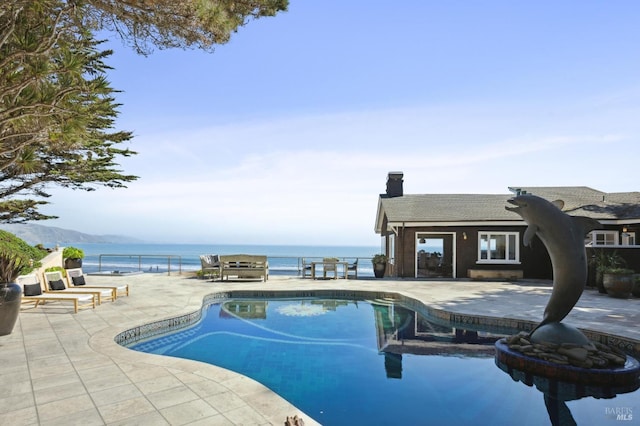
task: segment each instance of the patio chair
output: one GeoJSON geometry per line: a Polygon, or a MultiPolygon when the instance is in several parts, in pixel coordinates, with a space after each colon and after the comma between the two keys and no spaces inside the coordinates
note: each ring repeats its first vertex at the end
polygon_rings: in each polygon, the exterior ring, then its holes
{"type": "Polygon", "coordinates": [[[220,262],[219,255],[200,255],[201,269],[203,277],[208,273],[211,279],[215,279],[215,276],[219,276],[221,267],[220,262]]]}
{"type": "Polygon", "coordinates": [[[85,276],[81,268],[66,269],[67,287],[73,289],[79,288],[96,289],[111,289],[114,293],[115,298],[125,296],[129,296],[129,285],[125,283],[119,284],[94,284],[96,283],[87,284],[85,276]]]}
{"type": "Polygon", "coordinates": [[[337,279],[338,275],[338,271],[337,264],[340,260],[337,258],[323,258],[323,278],[326,279],[328,273],[333,272],[333,279],[337,279]]]}
{"type": "Polygon", "coordinates": [[[33,308],[37,307],[41,304],[43,305],[47,302],[72,302],[76,314],[80,309],[95,308],[96,304],[95,301],[96,299],[93,294],[79,294],[61,293],[43,292],[42,285],[36,274],[32,274],[18,277],[17,283],[22,286],[23,292],[21,304],[26,305],[34,304],[33,308]]]}
{"type": "Polygon", "coordinates": [[[312,270],[312,266],[310,262],[309,262],[304,258],[302,258],[301,273],[302,271],[302,278],[304,278],[311,275],[312,270]]]}
{"type": "Polygon", "coordinates": [[[353,276],[356,280],[358,278],[357,269],[358,263],[358,259],[357,259],[352,263],[347,265],[347,279],[349,276],[353,276]]]}
{"type": "Polygon", "coordinates": [[[116,297],[114,289],[108,288],[103,289],[81,288],[73,287],[75,288],[69,288],[65,282],[65,280],[61,271],[51,271],[43,273],[43,280],[45,284],[45,293],[50,293],[91,294],[95,297],[96,304],[100,305],[103,300],[108,300],[115,301],[116,297]]]}

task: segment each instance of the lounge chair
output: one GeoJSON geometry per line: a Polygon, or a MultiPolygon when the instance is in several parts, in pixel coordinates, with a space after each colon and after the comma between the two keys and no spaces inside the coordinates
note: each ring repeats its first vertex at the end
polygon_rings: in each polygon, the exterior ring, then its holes
{"type": "Polygon", "coordinates": [[[213,280],[217,276],[219,276],[221,267],[219,257],[218,255],[200,255],[201,264],[201,268],[203,277],[208,274],[213,280]]]}
{"type": "Polygon", "coordinates": [[[124,283],[122,284],[87,284],[85,276],[81,268],[66,269],[67,287],[73,289],[80,289],[84,288],[91,289],[110,289],[114,291],[115,297],[129,296],[129,285],[124,283]]]}
{"type": "Polygon", "coordinates": [[[116,298],[116,290],[109,288],[102,289],[80,288],[75,287],[71,288],[68,287],[61,271],[43,272],[43,280],[45,284],[45,293],[58,293],[81,294],[90,294],[94,295],[97,304],[100,305],[104,299],[114,301],[116,298]]]}
{"type": "Polygon", "coordinates": [[[96,304],[95,301],[96,299],[93,294],[80,294],[43,292],[42,284],[35,274],[18,277],[17,283],[22,286],[23,292],[21,304],[26,305],[34,304],[34,308],[41,304],[43,305],[47,302],[73,302],[74,313],[77,313],[80,309],[95,308],[96,304]]]}

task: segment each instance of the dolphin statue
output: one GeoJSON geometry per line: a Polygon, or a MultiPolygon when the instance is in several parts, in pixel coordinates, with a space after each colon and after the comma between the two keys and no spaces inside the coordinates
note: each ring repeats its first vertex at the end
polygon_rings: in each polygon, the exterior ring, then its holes
{"type": "Polygon", "coordinates": [[[596,219],[580,216],[570,216],[561,210],[565,203],[559,200],[552,202],[540,197],[530,194],[524,194],[512,198],[507,201],[516,207],[504,207],[520,215],[528,225],[523,238],[523,245],[530,247],[534,236],[538,236],[547,249],[551,260],[553,273],[553,286],[552,293],[544,312],[543,320],[531,331],[530,335],[541,326],[550,323],[559,322],[567,316],[579,299],[585,287],[587,279],[587,263],[585,245],[585,237],[588,232],[603,227],[596,219]]]}

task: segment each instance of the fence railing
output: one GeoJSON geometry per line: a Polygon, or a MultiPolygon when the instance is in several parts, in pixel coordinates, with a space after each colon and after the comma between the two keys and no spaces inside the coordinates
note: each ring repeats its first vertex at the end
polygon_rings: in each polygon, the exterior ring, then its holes
{"type": "MultiPolygon", "coordinates": [[[[168,275],[171,275],[172,267],[172,261],[173,259],[174,271],[177,262],[177,270],[180,275],[182,272],[182,256],[178,255],[157,255],[135,254],[100,254],[98,257],[98,272],[102,272],[103,258],[131,259],[137,259],[137,270],[142,271],[146,270],[146,264],[143,269],[143,259],[166,259],[167,265],[167,271],[168,275]]],[[[149,272],[153,272],[153,265],[151,265],[149,271],[149,272]]],[[[156,272],[158,268],[156,265],[156,272]]]]}
{"type": "MultiPolygon", "coordinates": [[[[186,270],[196,271],[201,269],[200,260],[191,256],[156,254],[98,254],[97,259],[97,272],[128,272],[132,271],[145,272],[159,272],[171,274],[173,272],[180,274],[186,270]]],[[[268,256],[270,275],[302,276],[303,259],[307,264],[312,261],[321,261],[324,257],[304,256],[268,256]]],[[[352,263],[358,259],[358,274],[364,276],[374,276],[370,257],[337,257],[339,261],[352,263]]]]}

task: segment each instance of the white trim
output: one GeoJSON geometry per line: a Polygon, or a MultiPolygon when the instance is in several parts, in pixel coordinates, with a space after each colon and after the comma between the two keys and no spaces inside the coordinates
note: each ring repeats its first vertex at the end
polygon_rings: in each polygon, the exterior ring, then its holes
{"type": "Polygon", "coordinates": [[[589,246],[594,247],[616,247],[620,246],[620,236],[618,230],[594,230],[588,233],[588,235],[590,238],[589,246]],[[598,235],[604,236],[605,244],[596,244],[598,235]],[[613,244],[606,244],[607,240],[606,236],[610,236],[612,241],[613,239],[613,244]]]}
{"type": "Polygon", "coordinates": [[[624,246],[630,246],[635,245],[636,241],[636,233],[632,231],[631,232],[627,231],[629,232],[624,232],[620,234],[621,241],[621,245],[624,246]]]}
{"type": "Polygon", "coordinates": [[[429,235],[447,235],[451,236],[452,240],[452,277],[453,279],[457,278],[457,233],[449,231],[445,232],[424,231],[420,231],[415,233],[414,250],[414,277],[418,278],[417,277],[418,270],[417,251],[417,243],[420,238],[427,237],[427,239],[429,235]]]}
{"type": "MultiPolygon", "coordinates": [[[[476,264],[520,264],[520,233],[511,231],[498,231],[478,230],[477,235],[477,251],[476,264]],[[481,254],[482,256],[482,235],[495,236],[504,236],[506,245],[505,248],[505,258],[495,259],[482,259],[481,254]],[[510,249],[509,241],[511,236],[515,236],[515,259],[509,259],[508,256],[510,249]]],[[[490,256],[491,249],[490,246],[487,250],[487,256],[490,256]]]]}
{"type": "MultiPolygon", "coordinates": [[[[457,227],[508,226],[529,226],[524,220],[514,220],[512,221],[506,220],[500,221],[450,221],[428,222],[423,221],[417,222],[387,222],[387,230],[390,231],[395,227],[402,226],[409,228],[420,227],[457,227]]],[[[640,217],[639,219],[616,220],[596,219],[603,225],[631,225],[640,223],[640,217]]]]}
{"type": "Polygon", "coordinates": [[[393,227],[404,225],[406,227],[426,227],[430,226],[447,227],[483,226],[527,226],[526,222],[522,221],[488,221],[466,222],[447,222],[443,221],[441,222],[387,222],[387,228],[390,229],[393,227]]]}

